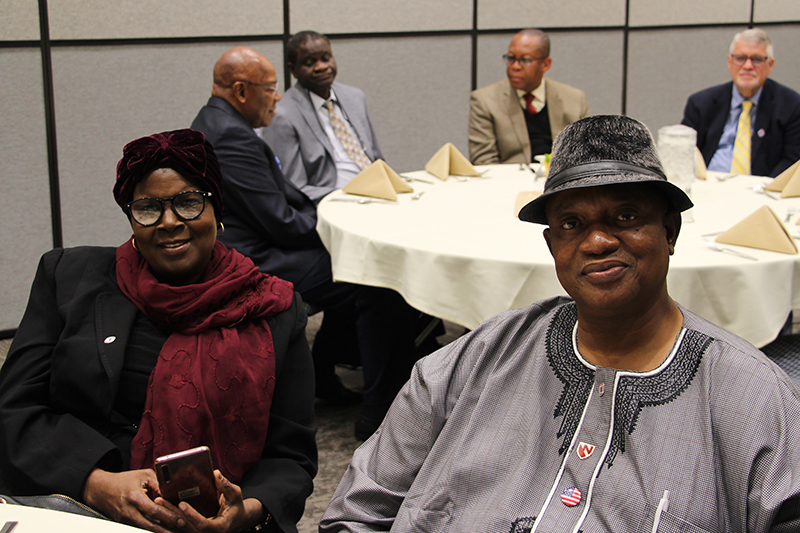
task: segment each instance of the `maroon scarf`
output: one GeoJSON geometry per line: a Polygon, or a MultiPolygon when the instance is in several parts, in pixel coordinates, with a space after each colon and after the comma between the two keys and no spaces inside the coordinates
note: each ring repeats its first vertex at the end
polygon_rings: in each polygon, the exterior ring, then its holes
{"type": "Polygon", "coordinates": [[[275,380],[275,358],[272,335],[265,319],[289,308],[293,297],[292,283],[260,273],[251,260],[217,242],[203,279],[199,283],[185,286],[170,286],[159,282],[144,259],[129,241],[117,248],[116,275],[121,290],[158,328],[172,332],[163,346],[149,380],[145,409],[131,449],[131,469],[152,468],[155,457],[202,445],[210,446],[216,468],[235,483],[239,483],[244,475],[260,458],[266,437],[275,380]]]}

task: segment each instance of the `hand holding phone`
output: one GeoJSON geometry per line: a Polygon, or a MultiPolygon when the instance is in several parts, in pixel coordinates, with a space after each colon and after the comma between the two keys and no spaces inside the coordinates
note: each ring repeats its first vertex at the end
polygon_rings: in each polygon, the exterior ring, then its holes
{"type": "Polygon", "coordinates": [[[154,463],[156,475],[162,497],[177,507],[181,501],[185,501],[207,519],[216,516],[219,510],[219,505],[213,472],[213,466],[210,451],[207,445],[191,449],[157,458],[154,463]]]}

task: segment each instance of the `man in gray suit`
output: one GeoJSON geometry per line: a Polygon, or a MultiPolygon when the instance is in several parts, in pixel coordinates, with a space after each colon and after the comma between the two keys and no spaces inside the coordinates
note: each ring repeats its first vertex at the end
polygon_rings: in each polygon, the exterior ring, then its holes
{"type": "Polygon", "coordinates": [[[552,63],[549,38],[542,30],[527,29],[515,34],[509,46],[508,53],[503,56],[507,69],[507,78],[473,92],[470,99],[469,140],[470,161],[474,164],[515,163],[531,163],[534,156],[551,152],[553,139],[569,124],[590,115],[585,93],[580,90],[544,77],[552,63]]]}
{"type": "Polygon", "coordinates": [[[306,31],[293,35],[287,43],[288,66],[298,83],[286,92],[271,125],[263,131],[264,138],[280,160],[284,174],[316,203],[333,190],[341,188],[373,161],[382,156],[370,118],[364,93],[359,89],[334,82],[338,70],[328,38],[316,32],[306,31]]]}

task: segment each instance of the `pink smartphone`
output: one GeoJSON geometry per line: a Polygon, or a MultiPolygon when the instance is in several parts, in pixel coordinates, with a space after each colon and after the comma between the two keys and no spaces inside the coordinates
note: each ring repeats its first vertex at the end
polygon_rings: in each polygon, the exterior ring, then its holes
{"type": "Polygon", "coordinates": [[[161,495],[176,506],[184,500],[202,515],[208,518],[215,516],[219,510],[219,506],[213,471],[213,464],[209,448],[204,446],[191,449],[160,457],[156,459],[154,465],[161,495]]]}

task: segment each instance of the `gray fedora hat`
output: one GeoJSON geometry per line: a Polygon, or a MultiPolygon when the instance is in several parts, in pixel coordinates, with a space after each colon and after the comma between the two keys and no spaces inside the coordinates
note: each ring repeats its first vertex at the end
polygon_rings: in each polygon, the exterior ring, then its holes
{"type": "Polygon", "coordinates": [[[543,194],[524,206],[518,214],[520,220],[547,225],[546,205],[550,197],[559,192],[571,189],[630,183],[645,183],[653,186],[667,201],[671,210],[682,212],[692,207],[693,203],[682,189],[667,180],[650,132],[644,124],[628,117],[616,115],[599,115],[585,118],[566,127],[555,140],[549,171],[543,194]]]}

